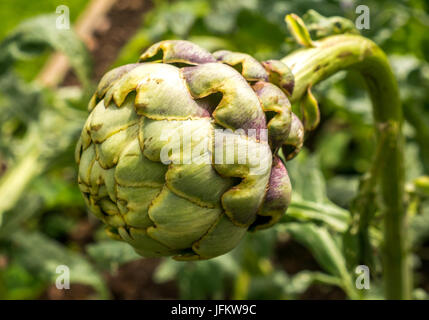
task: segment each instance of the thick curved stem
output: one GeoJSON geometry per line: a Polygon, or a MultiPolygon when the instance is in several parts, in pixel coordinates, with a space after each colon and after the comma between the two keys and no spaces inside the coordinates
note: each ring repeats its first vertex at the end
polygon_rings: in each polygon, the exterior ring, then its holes
{"type": "Polygon", "coordinates": [[[406,227],[404,203],[404,184],[403,139],[401,131],[402,119],[402,113],[397,84],[386,56],[380,48],[373,42],[363,37],[355,35],[341,35],[328,37],[320,41],[315,42],[315,47],[299,50],[281,60],[290,67],[295,77],[295,88],[291,101],[299,101],[307,89],[337,72],[346,69],[354,69],[360,72],[366,82],[372,102],[376,133],[378,154],[374,162],[376,169],[376,180],[380,190],[381,209],[384,219],[383,271],[384,275],[384,282],[387,299],[409,299],[411,291],[407,241],[406,240],[406,227]]]}

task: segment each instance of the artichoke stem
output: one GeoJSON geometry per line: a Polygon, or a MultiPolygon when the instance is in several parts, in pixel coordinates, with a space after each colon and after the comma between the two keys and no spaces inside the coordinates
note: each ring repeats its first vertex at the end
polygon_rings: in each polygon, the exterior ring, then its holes
{"type": "Polygon", "coordinates": [[[411,295],[411,276],[406,233],[406,220],[404,204],[404,167],[403,138],[401,130],[403,118],[397,83],[385,54],[375,43],[361,36],[355,35],[338,35],[328,37],[314,43],[314,47],[301,49],[285,57],[282,61],[289,66],[295,78],[295,88],[291,98],[292,102],[300,101],[308,88],[313,86],[339,71],[347,69],[357,70],[364,78],[368,88],[373,107],[374,122],[376,133],[377,149],[381,152],[374,158],[374,164],[376,176],[374,180],[378,184],[380,192],[380,208],[384,221],[384,243],[382,249],[385,297],[389,299],[409,299],[411,295]]]}

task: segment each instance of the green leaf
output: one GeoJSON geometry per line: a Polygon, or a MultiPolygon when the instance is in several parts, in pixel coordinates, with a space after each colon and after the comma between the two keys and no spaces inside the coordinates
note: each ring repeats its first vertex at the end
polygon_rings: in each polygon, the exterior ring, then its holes
{"type": "Polygon", "coordinates": [[[358,191],[359,183],[359,176],[355,175],[351,176],[352,175],[337,175],[328,180],[327,185],[327,192],[330,199],[335,203],[341,207],[349,207],[352,201],[355,197],[358,191]]]}
{"type": "Polygon", "coordinates": [[[12,209],[33,177],[40,172],[40,168],[37,163],[39,155],[39,151],[34,148],[25,156],[21,158],[15,166],[8,170],[5,175],[1,177],[0,182],[0,227],[3,222],[3,216],[5,212],[12,209]]]}
{"type": "Polygon", "coordinates": [[[12,237],[12,241],[15,246],[13,256],[24,266],[44,279],[54,284],[59,274],[56,273],[56,268],[61,265],[67,266],[70,271],[70,282],[84,284],[92,286],[97,292],[101,298],[107,298],[108,292],[106,286],[102,277],[84,257],[78,253],[72,251],[54,240],[50,239],[40,233],[21,230],[14,233],[12,237]]]}
{"type": "Polygon", "coordinates": [[[275,270],[267,275],[261,276],[253,276],[248,279],[248,286],[246,295],[240,299],[258,300],[269,299],[274,300],[295,298],[293,290],[291,290],[290,286],[291,284],[289,276],[284,271],[280,269],[281,270],[275,270]]]}
{"type": "Polygon", "coordinates": [[[42,293],[46,289],[46,285],[43,281],[27,270],[21,265],[15,262],[11,262],[5,267],[0,268],[0,299],[5,300],[27,300],[39,298],[42,293]]]}
{"type": "Polygon", "coordinates": [[[20,227],[22,222],[24,222],[34,216],[42,206],[42,201],[40,197],[33,194],[28,194],[21,198],[16,205],[13,210],[6,211],[4,215],[0,215],[3,219],[0,225],[0,239],[5,239],[9,238],[11,234],[15,233],[20,227]]]}
{"type": "Polygon", "coordinates": [[[429,238],[429,200],[424,200],[420,205],[421,209],[421,213],[412,217],[410,221],[410,232],[411,243],[414,248],[424,244],[429,238]]]}
{"type": "Polygon", "coordinates": [[[304,150],[302,150],[293,161],[287,162],[287,167],[293,186],[293,191],[292,200],[303,200],[321,203],[328,202],[329,200],[326,194],[326,185],[324,177],[319,167],[319,159],[315,156],[311,156],[304,150]]]}
{"type": "Polygon", "coordinates": [[[323,227],[318,227],[311,223],[290,223],[283,225],[281,229],[283,229],[291,234],[295,240],[299,242],[312,252],[315,258],[321,266],[323,268],[332,275],[341,276],[347,273],[345,262],[337,245],[331,235],[323,227]]]}
{"type": "Polygon", "coordinates": [[[285,231],[291,234],[293,238],[307,248],[312,254],[321,267],[330,274],[341,279],[342,287],[351,298],[357,298],[352,278],[347,269],[345,259],[339,247],[332,236],[328,232],[325,228],[319,227],[311,223],[289,223],[278,226],[279,231],[285,231]]]}
{"type": "Polygon", "coordinates": [[[56,174],[45,175],[41,175],[34,179],[31,185],[35,193],[36,193],[42,197],[44,202],[45,208],[48,209],[54,208],[59,206],[63,207],[72,206],[83,202],[82,196],[78,187],[76,183],[75,179],[64,179],[64,177],[55,173],[56,174]]]}
{"type": "Polygon", "coordinates": [[[181,264],[177,265],[178,264],[177,262],[170,259],[164,259],[160,265],[157,268],[154,274],[153,278],[156,283],[164,283],[175,279],[179,270],[182,266],[181,264]]]}
{"type": "Polygon", "coordinates": [[[320,39],[329,36],[340,34],[359,34],[359,32],[356,28],[354,22],[341,16],[325,17],[320,14],[314,10],[310,9],[303,15],[303,19],[311,35],[314,35],[314,39],[320,39]]]}
{"type": "Polygon", "coordinates": [[[310,34],[307,28],[301,18],[295,14],[290,14],[286,16],[285,20],[290,31],[293,36],[297,42],[298,43],[303,46],[309,48],[314,47],[314,43],[311,39],[310,34]]]}
{"type": "Polygon", "coordinates": [[[95,260],[96,264],[101,267],[100,268],[112,270],[119,266],[128,262],[134,261],[143,258],[139,255],[138,255],[130,245],[126,243],[112,240],[104,240],[97,243],[93,244],[87,246],[87,251],[90,257],[95,260]]]}
{"type": "Polygon", "coordinates": [[[19,60],[29,59],[43,52],[44,47],[49,47],[55,50],[60,51],[67,56],[79,79],[85,85],[89,85],[92,68],[90,56],[85,46],[72,29],[57,29],[56,22],[57,17],[54,15],[42,15],[25,21],[21,24],[7,37],[3,41],[0,45],[0,65],[2,70],[7,70],[14,61],[19,60]]]}
{"type": "Polygon", "coordinates": [[[320,121],[320,113],[318,103],[311,91],[311,89],[309,86],[306,93],[303,97],[300,103],[301,111],[303,118],[303,122],[305,130],[310,131],[314,130],[318,125],[320,121]]]}
{"type": "Polygon", "coordinates": [[[299,299],[302,294],[312,285],[316,283],[320,283],[325,285],[342,287],[342,283],[340,278],[320,272],[306,271],[308,270],[302,271],[292,276],[289,275],[282,270],[275,270],[266,276],[252,277],[249,288],[249,292],[246,298],[251,300],[256,299],[299,299]]]}
{"type": "Polygon", "coordinates": [[[287,288],[287,292],[291,295],[295,297],[305,292],[312,284],[317,283],[334,286],[342,287],[341,279],[335,276],[333,276],[320,272],[309,271],[305,270],[298,273],[291,277],[288,284],[287,288]]]}
{"type": "Polygon", "coordinates": [[[286,217],[292,217],[298,220],[304,221],[321,222],[325,224],[331,228],[335,231],[342,232],[346,231],[351,221],[351,217],[350,212],[339,207],[334,204],[326,203],[320,203],[309,201],[302,200],[292,201],[292,202],[287,211],[286,217]]]}
{"type": "Polygon", "coordinates": [[[419,177],[414,180],[414,184],[417,191],[427,197],[429,197],[429,176],[423,176],[419,177]]]}
{"type": "Polygon", "coordinates": [[[155,272],[154,279],[156,282],[161,283],[175,279],[178,286],[180,299],[205,299],[209,298],[216,299],[220,299],[224,298],[226,280],[235,278],[239,271],[238,265],[232,254],[230,253],[213,259],[195,262],[178,262],[171,259],[165,259],[155,272]]]}

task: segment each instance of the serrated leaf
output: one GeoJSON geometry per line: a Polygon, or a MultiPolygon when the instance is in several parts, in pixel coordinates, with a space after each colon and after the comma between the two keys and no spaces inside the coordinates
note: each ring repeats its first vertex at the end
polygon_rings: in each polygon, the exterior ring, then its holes
{"type": "Polygon", "coordinates": [[[342,287],[352,299],[357,297],[352,280],[352,278],[347,269],[345,259],[339,247],[333,238],[325,228],[317,226],[311,223],[287,223],[277,227],[279,231],[285,231],[291,234],[293,238],[308,249],[322,268],[330,274],[341,279],[342,287]]]}
{"type": "Polygon", "coordinates": [[[307,249],[311,251],[321,267],[331,274],[342,277],[343,275],[348,273],[346,269],[345,261],[342,256],[341,252],[331,235],[323,227],[318,227],[311,223],[287,223],[280,228],[290,233],[296,241],[304,245],[307,249]]]}

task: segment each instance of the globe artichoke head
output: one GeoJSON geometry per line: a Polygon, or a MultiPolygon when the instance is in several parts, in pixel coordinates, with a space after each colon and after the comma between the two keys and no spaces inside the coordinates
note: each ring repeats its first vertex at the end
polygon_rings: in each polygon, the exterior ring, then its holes
{"type": "Polygon", "coordinates": [[[235,247],[248,231],[266,228],[278,222],[290,202],[291,186],[285,166],[277,155],[278,149],[283,148],[286,158],[291,158],[302,146],[303,127],[298,118],[292,113],[288,97],[293,91],[293,77],[285,64],[273,60],[260,63],[249,55],[227,51],[219,51],[212,54],[192,43],[185,41],[164,41],[154,45],[141,55],[139,63],[126,65],[109,71],[101,80],[89,106],[90,113],[84,127],[76,149],[76,160],[79,166],[78,183],[89,210],[106,224],[108,234],[115,239],[126,241],[142,256],[172,256],[180,260],[208,259],[226,253],[235,247]]]}

